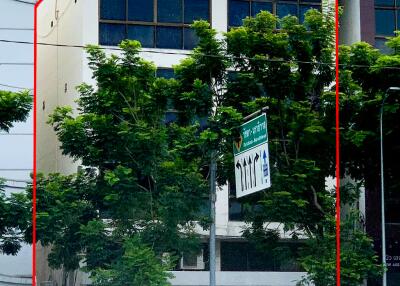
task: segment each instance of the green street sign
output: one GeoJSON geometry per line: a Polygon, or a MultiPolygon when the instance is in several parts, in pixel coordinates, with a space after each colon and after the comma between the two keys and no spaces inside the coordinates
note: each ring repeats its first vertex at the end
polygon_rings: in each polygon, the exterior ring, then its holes
{"type": "Polygon", "coordinates": [[[263,114],[243,124],[241,127],[239,140],[235,141],[233,145],[234,145],[233,150],[234,148],[234,155],[238,155],[246,151],[264,143],[268,143],[267,127],[267,123],[266,114],[263,114]]]}

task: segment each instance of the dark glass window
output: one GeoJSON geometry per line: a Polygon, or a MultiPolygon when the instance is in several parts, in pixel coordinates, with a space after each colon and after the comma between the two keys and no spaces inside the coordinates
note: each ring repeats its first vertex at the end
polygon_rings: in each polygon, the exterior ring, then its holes
{"type": "Polygon", "coordinates": [[[185,0],[184,3],[184,23],[189,24],[195,21],[196,20],[209,20],[209,0],[185,0]]]}
{"type": "Polygon", "coordinates": [[[298,10],[298,6],[295,4],[277,4],[277,16],[280,18],[282,18],[289,15],[296,16],[297,18],[298,13],[297,8],[298,10]]]}
{"type": "Polygon", "coordinates": [[[197,45],[198,41],[197,37],[190,27],[193,21],[201,19],[210,21],[210,0],[100,0],[99,39],[99,43],[105,45],[118,45],[122,39],[130,39],[140,41],[143,47],[148,48],[192,49],[197,45]],[[120,27],[114,27],[110,24],[120,25],[120,27]],[[114,29],[116,34],[112,35],[114,29]]]}
{"type": "Polygon", "coordinates": [[[273,12],[273,8],[272,3],[268,2],[252,2],[251,5],[251,14],[253,17],[255,16],[262,11],[268,11],[272,13],[273,12]]]}
{"type": "Polygon", "coordinates": [[[375,48],[379,49],[382,53],[389,54],[393,51],[388,47],[385,44],[387,40],[383,38],[376,38],[375,41],[375,48]]]}
{"type": "Polygon", "coordinates": [[[126,31],[126,25],[120,24],[112,24],[100,23],[100,36],[99,40],[100,44],[113,46],[118,45],[121,41],[125,39],[126,31]]]}
{"type": "Polygon", "coordinates": [[[158,48],[162,48],[181,49],[182,47],[182,29],[178,27],[164,27],[158,26],[160,27],[157,27],[156,43],[156,47],[158,48]]]}
{"type": "Polygon", "coordinates": [[[126,18],[126,0],[102,0],[100,3],[100,15],[101,19],[112,20],[125,20],[126,18]]]}
{"type": "Polygon", "coordinates": [[[394,0],[375,0],[375,6],[394,6],[394,0]]]}
{"type": "Polygon", "coordinates": [[[243,24],[242,21],[245,17],[251,16],[253,17],[258,14],[262,10],[276,13],[276,14],[280,19],[288,15],[292,15],[298,17],[301,23],[304,19],[304,13],[311,8],[321,10],[321,0],[229,0],[228,19],[228,23],[230,27],[239,26],[243,24]]]}
{"type": "Polygon", "coordinates": [[[303,23],[305,18],[305,14],[308,10],[313,9],[317,10],[321,10],[321,7],[316,5],[300,5],[299,16],[299,22],[302,23],[303,23]]]}
{"type": "Polygon", "coordinates": [[[150,0],[128,0],[128,20],[131,21],[139,21],[152,22],[154,19],[154,2],[150,0]]]}
{"type": "Polygon", "coordinates": [[[392,53],[391,49],[384,45],[386,41],[386,37],[395,35],[394,31],[400,30],[400,0],[375,0],[375,32],[376,36],[375,41],[375,47],[379,49],[384,53],[392,53]]]}
{"type": "Polygon", "coordinates": [[[242,24],[242,20],[248,16],[250,15],[250,9],[249,2],[246,1],[232,0],[229,3],[229,26],[241,26],[242,24]]]}
{"type": "Polygon", "coordinates": [[[182,22],[182,0],[163,0],[157,2],[158,16],[157,21],[160,22],[178,23],[182,22]]]}
{"type": "Polygon", "coordinates": [[[276,255],[272,250],[268,251],[262,252],[247,242],[221,241],[221,271],[283,271],[287,272],[294,271],[301,271],[300,266],[296,262],[297,254],[297,250],[300,245],[297,243],[279,243],[279,247],[288,255],[276,255]]]}
{"type": "Polygon", "coordinates": [[[128,25],[128,32],[127,30],[128,35],[128,39],[132,39],[141,42],[143,48],[144,47],[150,48],[154,47],[154,27],[152,26],[131,25],[128,25]]]}
{"type": "Polygon", "coordinates": [[[232,221],[243,221],[244,217],[243,218],[242,208],[242,204],[239,202],[233,199],[229,199],[229,220],[232,221]]]}
{"type": "Polygon", "coordinates": [[[162,77],[168,79],[175,78],[174,70],[171,68],[158,68],[156,71],[156,77],[162,77]]]}
{"type": "Polygon", "coordinates": [[[184,28],[184,49],[190,50],[193,49],[197,46],[199,40],[194,30],[190,28],[184,28]]]}
{"type": "Polygon", "coordinates": [[[376,9],[375,12],[375,18],[376,34],[379,35],[389,36],[394,35],[395,25],[395,11],[393,10],[386,10],[376,9]]]}

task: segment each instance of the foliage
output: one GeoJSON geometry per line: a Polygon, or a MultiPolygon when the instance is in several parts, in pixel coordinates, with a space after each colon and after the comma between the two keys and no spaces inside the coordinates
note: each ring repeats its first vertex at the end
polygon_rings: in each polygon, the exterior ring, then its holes
{"type": "Polygon", "coordinates": [[[25,121],[31,108],[32,102],[32,98],[28,91],[25,91],[17,93],[8,91],[0,91],[0,131],[4,131],[8,132],[13,126],[13,122],[25,121]]]}
{"type": "MultiPolygon", "coordinates": [[[[70,107],[58,107],[48,119],[58,136],[64,154],[80,161],[83,166],[82,171],[68,176],[59,174],[39,175],[37,185],[37,238],[45,245],[53,245],[48,264],[55,268],[62,268],[66,271],[78,269],[80,261],[84,259],[87,270],[94,274],[101,283],[106,273],[113,275],[122,271],[123,261],[135,266],[140,262],[129,254],[135,249],[139,249],[150,259],[147,263],[157,271],[164,271],[167,266],[157,266],[156,261],[166,253],[175,256],[184,251],[199,251],[199,236],[194,232],[195,222],[206,220],[201,211],[207,199],[207,181],[204,175],[206,171],[201,163],[201,152],[197,125],[190,126],[166,125],[164,121],[169,96],[176,87],[176,82],[155,77],[155,68],[153,64],[142,59],[138,55],[140,44],[134,41],[123,41],[120,46],[123,51],[121,56],[107,56],[102,50],[94,46],[88,48],[89,63],[98,86],[97,90],[86,84],[79,86],[78,110],[74,113],[70,107]]],[[[126,277],[132,279],[129,285],[164,285],[165,273],[151,273],[151,278],[145,269],[139,267],[138,272],[126,277]],[[134,284],[141,279],[149,284],[134,284]]]]}
{"type": "Polygon", "coordinates": [[[31,213],[30,212],[30,202],[23,193],[11,193],[7,197],[3,188],[4,184],[4,181],[0,179],[0,253],[10,255],[16,255],[21,248],[21,244],[26,240],[25,231],[28,227],[31,213]]]}
{"type": "Polygon", "coordinates": [[[166,286],[171,284],[166,279],[172,277],[172,275],[166,272],[171,266],[167,258],[162,261],[156,256],[151,248],[137,239],[128,239],[124,244],[123,250],[124,252],[120,260],[114,262],[108,270],[99,270],[94,272],[93,277],[93,285],[100,286],[120,286],[133,285],[166,286]]]}
{"type": "MultiPolygon", "coordinates": [[[[25,239],[24,234],[30,219],[30,211],[29,202],[24,194],[13,193],[6,196],[4,185],[5,181],[0,178],[0,253],[11,255],[16,255],[21,248],[21,244],[25,239]]],[[[32,104],[32,98],[27,91],[17,93],[8,91],[0,91],[0,131],[8,132],[13,127],[13,123],[26,120],[32,104]]]]}
{"type": "Polygon", "coordinates": [[[342,133],[342,164],[341,168],[348,176],[360,181],[364,186],[367,200],[366,215],[368,222],[366,229],[367,233],[373,238],[374,249],[380,252],[381,246],[381,217],[375,214],[381,214],[380,201],[381,188],[380,183],[380,132],[379,128],[380,112],[382,111],[383,126],[385,191],[386,217],[387,222],[397,220],[393,216],[397,211],[400,200],[398,189],[400,185],[398,173],[398,163],[400,156],[398,139],[400,135],[399,91],[389,91],[389,87],[398,87],[400,82],[399,70],[400,66],[399,48],[400,34],[387,40],[387,46],[392,49],[392,53],[384,54],[367,43],[362,42],[347,46],[340,47],[340,61],[344,67],[340,69],[341,95],[340,101],[342,133]]]}
{"type": "MultiPolygon", "coordinates": [[[[150,277],[139,268],[127,278],[131,284],[136,279],[145,279],[150,286],[154,278],[161,286],[166,276],[159,273],[167,268],[157,263],[165,252],[177,257],[183,251],[197,251],[198,237],[194,231],[195,221],[203,221],[207,227],[207,218],[199,215],[203,200],[207,198],[207,182],[210,155],[215,153],[218,166],[218,184],[234,183],[234,167],[232,155],[232,142],[238,137],[238,128],[246,115],[268,105],[268,123],[272,185],[268,190],[239,200],[247,210],[246,219],[251,225],[245,232],[246,237],[262,246],[278,239],[277,230],[266,227],[266,222],[277,221],[282,223],[284,231],[297,240],[301,233],[310,240],[305,246],[301,263],[310,272],[304,281],[311,281],[318,285],[328,286],[335,273],[335,245],[334,234],[335,204],[334,193],[326,188],[326,177],[334,176],[335,166],[335,104],[335,96],[329,89],[334,77],[333,60],[333,15],[311,10],[306,14],[304,23],[299,23],[297,18],[290,16],[280,19],[267,12],[262,12],[255,17],[245,19],[243,27],[233,28],[220,39],[206,21],[195,22],[193,26],[200,39],[199,44],[192,54],[175,67],[175,79],[168,80],[155,77],[155,66],[139,57],[140,45],[134,41],[125,41],[121,43],[122,55],[107,56],[98,47],[88,47],[89,60],[98,88],[83,84],[79,88],[78,115],[68,107],[58,107],[49,120],[58,136],[63,153],[86,165],[84,172],[66,177],[56,174],[40,178],[38,188],[38,232],[41,243],[54,245],[49,259],[54,267],[63,267],[69,270],[76,269],[83,253],[88,270],[92,272],[99,285],[110,282],[125,283],[120,274],[126,270],[123,261],[132,266],[142,265],[136,256],[126,256],[133,248],[147,256],[149,267],[155,267],[155,275],[150,277]],[[176,119],[173,123],[163,123],[169,106],[173,106],[176,119]],[[51,233],[45,227],[56,226],[60,228],[51,233]],[[312,251],[317,245],[320,252],[312,251]]],[[[345,275],[343,283],[349,284],[377,271],[376,259],[363,232],[349,229],[350,240],[344,244],[345,275]],[[362,258],[362,264],[353,264],[355,258],[362,258]]],[[[349,187],[349,201],[356,197],[349,187]]]]}

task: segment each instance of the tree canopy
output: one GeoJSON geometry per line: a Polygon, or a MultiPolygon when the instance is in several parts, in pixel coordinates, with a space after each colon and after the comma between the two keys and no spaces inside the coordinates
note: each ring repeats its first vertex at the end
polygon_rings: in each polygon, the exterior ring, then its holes
{"type": "Polygon", "coordinates": [[[4,131],[8,132],[15,122],[22,122],[26,120],[31,109],[32,101],[32,97],[27,90],[25,91],[17,93],[9,91],[0,91],[0,131],[4,131]]]}
{"type": "MultiPolygon", "coordinates": [[[[29,209],[30,211],[29,202],[23,193],[18,194],[14,193],[6,196],[5,189],[5,181],[0,178],[0,253],[13,255],[17,254],[21,247],[21,243],[25,240],[25,231],[29,224],[30,216],[29,209]]],[[[0,131],[8,132],[15,122],[21,122],[26,120],[30,111],[32,102],[32,98],[27,91],[17,93],[8,91],[0,91],[0,131]]]]}
{"type": "MultiPolygon", "coordinates": [[[[335,173],[335,94],[329,90],[334,78],[333,48],[333,15],[311,10],[306,13],[304,24],[291,16],[280,19],[266,11],[245,20],[243,27],[233,28],[221,38],[204,20],[193,24],[200,42],[191,55],[174,67],[175,79],[155,78],[155,66],[139,57],[140,45],[137,41],[122,41],[121,54],[108,56],[99,47],[88,47],[89,61],[97,87],[82,84],[79,88],[78,110],[74,112],[70,107],[58,107],[49,119],[58,137],[63,153],[81,162],[82,171],[68,176],[56,174],[38,177],[38,238],[43,244],[52,246],[49,262],[52,267],[75,270],[83,258],[97,285],[127,283],[119,275],[126,265],[142,265],[136,256],[128,255],[129,251],[144,252],[155,276],[148,278],[143,271],[132,272],[127,285],[135,285],[133,281],[147,281],[148,285],[165,285],[167,264],[162,258],[166,253],[173,259],[183,252],[198,252],[200,238],[196,231],[197,222],[206,229],[208,225],[208,215],[201,212],[208,199],[208,179],[210,155],[215,154],[218,166],[217,179],[220,185],[228,184],[234,189],[234,170],[232,146],[244,117],[267,105],[272,188],[240,200],[246,210],[245,219],[251,225],[244,233],[245,238],[264,250],[280,239],[277,229],[268,229],[268,222],[280,222],[285,232],[293,239],[307,241],[299,252],[299,261],[308,274],[301,283],[327,286],[335,284],[335,194],[326,185],[326,179],[335,173]]],[[[343,285],[356,285],[369,275],[378,275],[380,270],[369,240],[359,228],[352,228],[360,215],[354,214],[343,225],[348,226],[342,255],[343,285]],[[363,262],[354,266],[354,260],[363,262]]],[[[355,187],[350,185],[344,191],[345,203],[352,203],[357,197],[355,187]]]]}

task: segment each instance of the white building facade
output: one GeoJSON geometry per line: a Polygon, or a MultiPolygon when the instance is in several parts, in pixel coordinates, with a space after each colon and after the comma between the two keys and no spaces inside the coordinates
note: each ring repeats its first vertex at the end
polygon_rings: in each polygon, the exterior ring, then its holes
{"type": "MultiPolygon", "coordinates": [[[[13,1],[0,1],[0,40],[10,41],[0,43],[0,90],[18,92],[22,90],[31,90],[33,85],[33,46],[19,43],[13,43],[12,41],[24,41],[31,42],[33,38],[33,15],[34,1],[31,0],[31,5],[28,0],[24,3],[13,1]]],[[[31,181],[30,174],[32,172],[33,160],[33,126],[32,115],[30,115],[26,122],[15,123],[13,128],[8,132],[0,132],[0,178],[5,179],[4,188],[7,195],[18,192],[24,192],[26,185],[31,181]]],[[[32,246],[24,243],[17,256],[5,255],[0,253],[0,286],[18,285],[23,286],[31,285],[32,267],[32,246]]]]}
{"type": "MultiPolygon", "coordinates": [[[[196,38],[188,26],[193,20],[201,18],[209,21],[214,29],[221,33],[226,32],[230,27],[240,25],[243,18],[256,14],[261,10],[268,10],[282,17],[288,14],[297,15],[302,21],[305,11],[311,8],[321,9],[321,0],[290,0],[286,1],[268,0],[57,0],[44,0],[38,10],[38,69],[37,112],[38,172],[58,172],[67,174],[77,172],[78,163],[74,162],[62,155],[54,131],[45,123],[56,106],[75,105],[74,101],[78,95],[75,87],[84,82],[95,85],[87,61],[85,53],[81,47],[90,44],[102,45],[108,53],[119,53],[111,49],[125,38],[140,40],[144,48],[140,55],[147,60],[154,62],[158,69],[159,76],[172,76],[171,67],[184,59],[196,43],[196,38]],[[52,45],[40,45],[44,43],[52,45]]],[[[275,285],[286,286],[293,285],[305,275],[296,264],[283,264],[272,256],[260,256],[240,237],[244,224],[241,220],[241,205],[231,197],[227,185],[217,191],[216,213],[217,253],[217,285],[222,286],[266,286],[275,285]]],[[[204,254],[196,259],[183,259],[179,269],[172,273],[176,276],[171,281],[173,285],[186,286],[208,285],[209,281],[206,248],[204,254]]],[[[43,249],[38,244],[37,281],[39,286],[61,285],[61,272],[48,268],[46,259],[49,249],[43,249]]],[[[75,286],[91,283],[83,273],[73,273],[68,283],[75,286]]],[[[290,243],[289,237],[281,230],[282,243],[290,243]]],[[[271,223],[269,227],[278,229],[278,224],[271,223]]],[[[206,238],[208,233],[198,230],[206,238]]]]}

